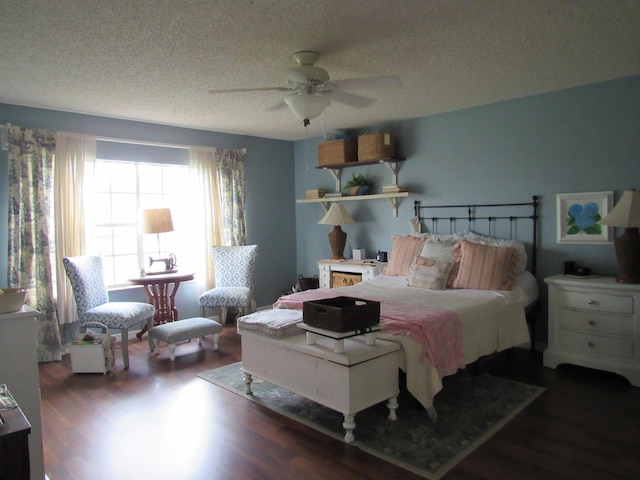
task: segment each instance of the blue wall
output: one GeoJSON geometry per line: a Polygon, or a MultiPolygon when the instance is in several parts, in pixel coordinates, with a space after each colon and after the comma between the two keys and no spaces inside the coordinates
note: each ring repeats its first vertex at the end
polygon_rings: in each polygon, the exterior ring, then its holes
{"type": "MultiPolygon", "coordinates": [[[[398,157],[406,159],[401,165],[397,182],[416,193],[400,201],[398,218],[393,218],[388,200],[349,202],[343,205],[358,223],[342,227],[348,234],[345,256],[349,256],[352,248],[366,248],[371,257],[378,249],[391,251],[391,234],[409,232],[408,220],[413,214],[413,200],[420,200],[423,205],[477,202],[511,202],[528,201],[535,194],[541,199],[538,276],[543,296],[543,308],[539,339],[546,339],[546,289],[541,279],[561,272],[564,260],[571,260],[604,274],[617,274],[617,265],[612,245],[556,244],[556,194],[614,190],[616,202],[624,189],[640,188],[640,76],[514,100],[402,122],[373,126],[372,130],[387,130],[396,134],[398,157]]],[[[324,212],[317,204],[296,204],[298,271],[307,274],[317,273],[316,260],[331,257],[327,236],[331,227],[316,224],[324,212]]],[[[295,163],[296,198],[304,198],[305,189],[324,188],[333,191],[335,187],[329,173],[317,169],[317,144],[323,139],[315,138],[296,142],[294,151],[295,163]]],[[[374,177],[379,185],[390,182],[386,167],[375,165],[345,169],[342,174],[346,179],[353,173],[362,173],[374,177]]]]}
{"type": "MultiPolygon", "coordinates": [[[[413,214],[413,199],[426,204],[528,201],[534,194],[541,199],[538,274],[543,300],[539,340],[546,339],[546,289],[541,281],[544,277],[561,272],[564,260],[573,260],[603,274],[617,274],[615,256],[612,245],[573,245],[556,243],[555,194],[614,190],[616,202],[623,190],[640,187],[640,76],[623,79],[406,121],[370,127],[393,132],[398,140],[398,157],[404,158],[399,173],[399,183],[416,193],[399,201],[399,217],[393,219],[389,202],[382,200],[344,203],[358,224],[343,227],[348,234],[346,255],[354,248],[366,248],[371,256],[377,249],[391,251],[391,234],[409,232],[408,220],[413,214]]],[[[0,121],[27,127],[70,131],[115,138],[186,145],[200,145],[230,148],[246,147],[248,152],[246,171],[248,191],[247,212],[249,241],[261,246],[257,280],[258,305],[270,304],[282,289],[292,286],[298,273],[311,276],[317,272],[316,260],[331,256],[327,238],[330,227],[317,224],[324,211],[316,204],[295,204],[295,199],[304,198],[305,190],[315,188],[335,189],[329,173],[316,169],[318,138],[287,142],[72,114],[0,104],[0,121]]],[[[388,172],[383,166],[375,165],[343,170],[345,178],[356,172],[372,176],[380,186],[389,182],[388,172]]],[[[0,190],[6,190],[6,152],[0,152],[0,190]]],[[[0,198],[0,224],[6,225],[6,197],[4,193],[0,198]]],[[[0,255],[0,286],[6,281],[6,255],[0,255]]],[[[0,248],[6,252],[6,228],[0,228],[0,248]]],[[[185,288],[178,304],[193,305],[185,288]]]]}
{"type": "MultiPolygon", "coordinates": [[[[258,306],[271,304],[280,294],[282,290],[294,284],[296,276],[295,259],[295,238],[289,232],[295,231],[293,152],[293,142],[273,140],[159,125],[2,104],[0,104],[0,123],[8,123],[27,128],[39,128],[95,135],[99,137],[188,146],[209,146],[219,148],[247,148],[245,171],[247,191],[247,203],[248,243],[257,243],[260,248],[256,279],[256,298],[258,306]],[[278,228],[273,228],[277,222],[278,228]]],[[[0,286],[6,286],[7,276],[7,152],[0,150],[0,247],[0,286]]],[[[198,314],[195,285],[180,286],[177,298],[177,307],[182,318],[198,314]]],[[[144,292],[139,288],[111,292],[111,298],[118,300],[144,300],[144,292]]]]}

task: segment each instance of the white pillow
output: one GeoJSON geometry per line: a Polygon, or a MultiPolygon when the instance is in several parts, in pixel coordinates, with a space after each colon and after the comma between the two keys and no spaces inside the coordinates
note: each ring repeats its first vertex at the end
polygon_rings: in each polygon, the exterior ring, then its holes
{"type": "Polygon", "coordinates": [[[459,240],[458,239],[449,237],[444,239],[434,235],[428,238],[427,238],[418,255],[422,257],[429,258],[443,262],[450,263],[454,266],[449,270],[448,277],[446,284],[447,288],[451,288],[457,274],[459,264],[456,260],[454,249],[459,240]]]}
{"type": "Polygon", "coordinates": [[[527,255],[524,243],[519,241],[502,239],[480,235],[474,232],[466,231],[463,235],[465,239],[471,242],[484,245],[508,247],[514,248],[519,253],[519,260],[515,268],[515,273],[520,273],[526,271],[527,267],[527,255]]]}

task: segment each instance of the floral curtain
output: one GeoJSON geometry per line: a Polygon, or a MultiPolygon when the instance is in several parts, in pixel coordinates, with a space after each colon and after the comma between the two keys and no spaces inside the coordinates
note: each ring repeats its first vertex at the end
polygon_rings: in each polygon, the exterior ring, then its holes
{"type": "Polygon", "coordinates": [[[9,129],[9,210],[8,241],[9,245],[8,260],[8,283],[10,287],[29,288],[26,303],[40,312],[37,318],[38,342],[38,362],[60,361],[62,353],[59,330],[53,292],[55,281],[52,263],[55,253],[53,249],[52,217],[54,182],[55,135],[52,131],[21,128],[14,126],[9,129]]]}
{"type": "Polygon", "coordinates": [[[223,245],[246,245],[246,218],[245,214],[246,202],[246,192],[243,161],[246,155],[246,149],[216,151],[218,179],[221,205],[223,245]]]}

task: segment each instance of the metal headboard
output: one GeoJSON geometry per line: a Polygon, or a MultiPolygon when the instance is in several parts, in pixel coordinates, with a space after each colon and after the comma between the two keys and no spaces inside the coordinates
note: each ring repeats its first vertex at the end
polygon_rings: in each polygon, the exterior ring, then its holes
{"type": "Polygon", "coordinates": [[[538,196],[533,196],[531,202],[519,203],[477,204],[437,205],[421,205],[420,201],[414,201],[414,211],[422,226],[422,221],[431,221],[431,233],[443,233],[438,230],[438,222],[448,222],[449,233],[454,233],[458,227],[457,222],[466,222],[466,228],[475,231],[478,221],[488,221],[488,230],[479,232],[493,237],[497,221],[509,221],[509,239],[513,239],[513,233],[517,220],[522,219],[532,220],[532,231],[530,259],[531,263],[530,271],[535,276],[536,272],[537,256],[537,216],[538,196]],[[445,209],[454,211],[454,216],[422,216],[421,211],[425,209],[445,209]],[[456,209],[466,209],[466,217],[455,213],[456,209]],[[513,211],[514,215],[506,215],[500,212],[513,211]],[[527,215],[521,213],[527,210],[531,212],[527,215]],[[489,215],[494,212],[498,215],[489,215]],[[488,212],[487,215],[481,212],[488,212]]]}

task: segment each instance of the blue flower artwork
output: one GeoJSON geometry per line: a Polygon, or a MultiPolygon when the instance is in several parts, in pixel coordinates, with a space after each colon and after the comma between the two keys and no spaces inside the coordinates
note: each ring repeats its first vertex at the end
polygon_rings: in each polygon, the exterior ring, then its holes
{"type": "Polygon", "coordinates": [[[567,212],[566,224],[567,226],[567,234],[572,235],[583,233],[590,235],[602,235],[602,228],[597,222],[602,218],[599,211],[599,205],[594,202],[589,202],[584,204],[575,203],[570,205],[567,212]]]}

